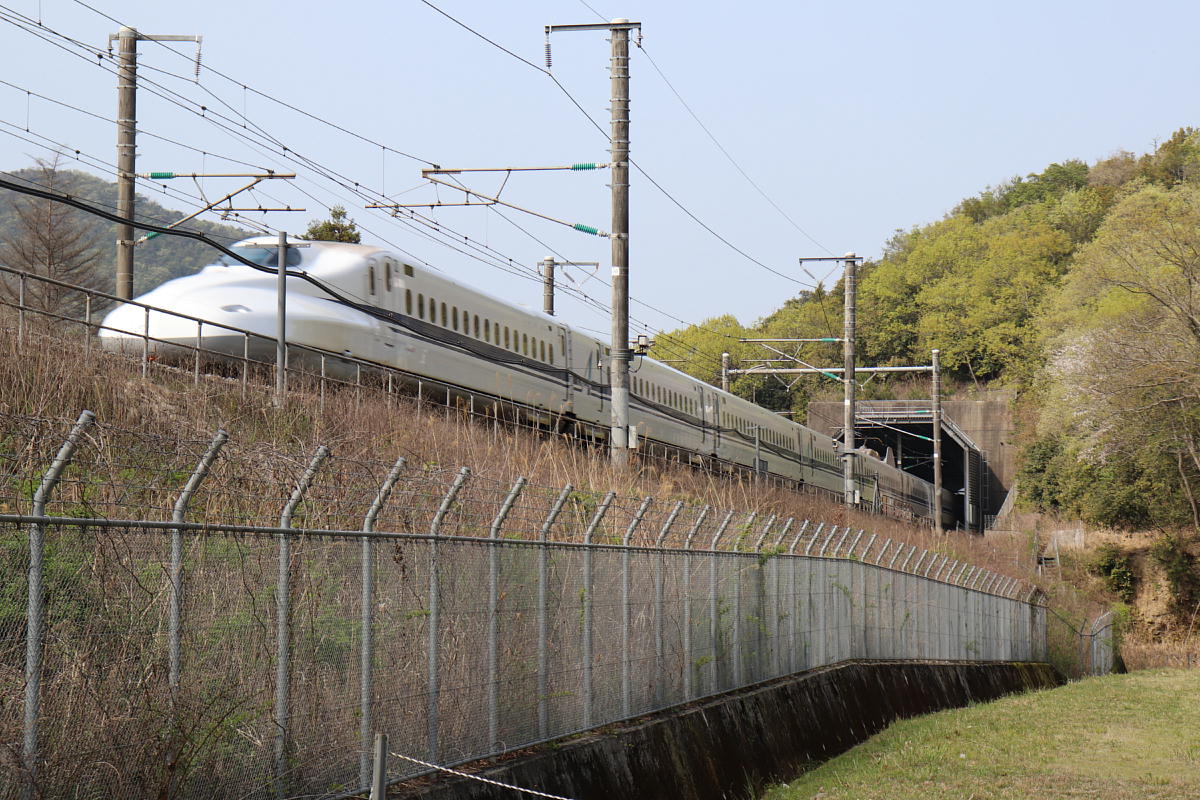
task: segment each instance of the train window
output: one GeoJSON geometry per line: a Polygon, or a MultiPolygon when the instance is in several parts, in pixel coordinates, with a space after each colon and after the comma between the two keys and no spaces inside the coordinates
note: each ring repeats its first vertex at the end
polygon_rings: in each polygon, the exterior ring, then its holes
{"type": "Polygon", "coordinates": [[[437,304],[434,297],[430,296],[429,299],[429,320],[436,324],[437,320],[437,304]]]}
{"type": "Polygon", "coordinates": [[[544,340],[539,340],[538,345],[539,343],[540,360],[544,362],[546,361],[546,345],[544,340]]]}
{"type": "Polygon", "coordinates": [[[457,307],[452,307],[452,326],[455,331],[459,330],[458,329],[458,311],[457,307]]]}
{"type": "Polygon", "coordinates": [[[392,262],[389,260],[385,260],[384,265],[384,277],[385,275],[384,283],[385,289],[390,292],[392,289],[392,262]]]}
{"type": "Polygon", "coordinates": [[[529,343],[527,334],[522,334],[522,351],[524,355],[529,356],[529,343]]]}
{"type": "Polygon", "coordinates": [[[441,310],[441,323],[443,327],[447,327],[448,323],[447,306],[445,302],[442,302],[440,306],[441,310]]]}
{"type": "Polygon", "coordinates": [[[484,341],[490,341],[491,334],[490,327],[490,320],[485,318],[484,321],[484,341]]]}
{"type": "Polygon", "coordinates": [[[412,277],[414,276],[414,271],[412,266],[404,263],[403,267],[405,276],[412,277]]]}
{"type": "Polygon", "coordinates": [[[478,315],[474,315],[474,337],[478,339],[480,336],[480,319],[478,315]]]}
{"type": "Polygon", "coordinates": [[[375,281],[375,270],[373,266],[368,268],[368,292],[370,295],[374,295],[376,290],[375,281]]]}
{"type": "Polygon", "coordinates": [[[405,289],[405,313],[411,316],[412,312],[412,294],[411,289],[405,289]]]}
{"type": "Polygon", "coordinates": [[[505,349],[511,349],[510,344],[510,330],[507,325],[504,328],[504,345],[505,349]]]}
{"type": "Polygon", "coordinates": [[[418,292],[417,309],[418,317],[424,320],[425,312],[425,304],[424,295],[418,292]]]}
{"type": "Polygon", "coordinates": [[[554,364],[554,353],[553,344],[549,344],[549,363],[554,364]]]}

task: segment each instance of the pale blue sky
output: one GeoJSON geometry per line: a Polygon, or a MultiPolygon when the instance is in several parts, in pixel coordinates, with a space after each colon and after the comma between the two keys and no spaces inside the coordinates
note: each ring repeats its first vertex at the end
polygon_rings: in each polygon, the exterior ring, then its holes
{"type": "MultiPolygon", "coordinates": [[[[544,24],[590,22],[621,15],[643,23],[644,53],[633,51],[631,154],[681,204],[740,249],[771,268],[809,283],[797,264],[798,256],[879,252],[893,230],[938,219],[963,196],[1068,157],[1094,161],[1122,148],[1141,153],[1180,126],[1197,124],[1200,5],[1182,2],[792,3],[645,2],[614,6],[607,0],[506,3],[436,0],[442,10],[540,67],[544,24]],[[742,177],[685,110],[646,57],[650,57],[743,170],[809,235],[807,239],[742,177]]],[[[418,0],[311,2],[88,0],[95,8],[144,32],[204,35],[204,64],[373,140],[446,166],[528,166],[606,160],[606,141],[547,76],[469,34],[418,0]]],[[[769,312],[802,287],[758,266],[713,237],[634,172],[632,190],[631,278],[635,319],[663,329],[730,311],[746,323],[769,312]]],[[[272,226],[300,232],[332,203],[345,204],[375,242],[384,240],[460,279],[514,302],[540,306],[540,286],[450,248],[363,206],[368,201],[146,92],[138,113],[140,127],[206,151],[304,175],[296,187],[272,186],[270,195],[309,210],[266,217],[272,226]]],[[[191,77],[191,65],[157,44],[141,43],[143,75],[217,110],[226,103],[289,147],[379,194],[420,186],[419,163],[354,139],[270,103],[206,71],[200,87],[152,71],[154,66],[191,77]]],[[[14,84],[112,118],[116,107],[113,75],[6,22],[0,27],[1,77],[14,84]]],[[[514,212],[503,212],[537,240],[486,209],[443,208],[434,214],[441,223],[529,269],[550,250],[564,257],[608,265],[610,243],[514,212]]],[[[503,197],[544,213],[606,229],[610,223],[607,173],[513,174],[503,197]]],[[[114,127],[0,85],[0,119],[112,162],[114,127]]],[[[554,76],[608,131],[608,46],[603,33],[554,34],[554,76]]],[[[73,0],[0,0],[3,18],[22,13],[89,45],[103,46],[116,25],[73,0]]],[[[241,167],[142,136],[139,170],[230,171],[241,167]]],[[[0,126],[0,166],[17,169],[47,151],[12,136],[13,127],[0,126]]],[[[559,312],[570,321],[604,332],[609,325],[600,312],[563,297],[559,312]]],[[[582,288],[607,304],[610,289],[593,278],[582,288]]],[[[498,186],[496,176],[471,176],[469,184],[484,191],[498,186]]],[[[433,191],[417,187],[404,201],[433,199],[433,191]]],[[[210,194],[233,188],[230,182],[208,181],[210,194]]],[[[190,58],[191,45],[172,45],[190,58]]]]}

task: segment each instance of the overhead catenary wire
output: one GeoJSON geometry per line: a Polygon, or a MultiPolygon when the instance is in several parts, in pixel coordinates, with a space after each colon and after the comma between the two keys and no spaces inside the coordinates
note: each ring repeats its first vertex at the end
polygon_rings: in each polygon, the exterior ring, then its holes
{"type": "MultiPolygon", "coordinates": [[[[167,87],[158,82],[147,80],[151,88],[147,90],[152,94],[194,114],[197,114],[229,135],[242,140],[244,144],[250,145],[250,136],[260,139],[260,145],[265,145],[276,151],[278,155],[292,161],[298,160],[322,178],[338,184],[362,198],[373,199],[373,192],[361,184],[322,165],[318,162],[290,148],[280,140],[267,132],[229,104],[215,95],[206,86],[200,85],[201,90],[215,98],[236,117],[240,118],[240,122],[229,116],[215,112],[167,87]]],[[[255,89],[251,89],[245,84],[209,66],[205,68],[240,87],[318,121],[327,122],[318,116],[255,89]]],[[[381,147],[387,152],[392,152],[430,164],[435,163],[427,159],[422,159],[371,139],[341,126],[333,125],[333,127],[358,139],[381,147]]],[[[101,63],[106,54],[97,48],[86,46],[76,40],[44,27],[44,31],[38,33],[47,32],[60,36],[72,43],[78,43],[80,47],[84,47],[89,56],[99,57],[99,63],[88,62],[112,72],[108,65],[101,63]]],[[[434,234],[433,242],[438,235],[448,239],[461,237],[464,241],[470,240],[441,223],[435,223],[427,229],[434,234]],[[450,234],[444,233],[451,230],[450,234]]],[[[694,324],[666,312],[634,297],[635,302],[685,325],[694,324]]],[[[121,24],[119,20],[106,14],[85,3],[80,2],[79,5],[86,7],[111,21],[121,24]]],[[[193,80],[167,71],[148,67],[164,74],[186,81],[190,85],[195,85],[193,80]]],[[[504,268],[509,265],[522,263],[508,256],[504,265],[485,260],[489,265],[504,268]]],[[[425,259],[418,258],[413,253],[405,253],[415,261],[431,268],[437,269],[425,259]]],[[[463,251],[457,244],[450,244],[451,248],[469,257],[479,259],[477,254],[463,251]]],[[[586,301],[599,309],[608,307],[592,298],[586,301]]],[[[183,57],[178,51],[159,42],[167,51],[183,57]]],[[[306,192],[301,192],[324,207],[330,207],[306,192]]],[[[380,235],[379,238],[402,252],[406,252],[380,235]]],[[[641,321],[634,321],[647,330],[652,330],[653,327],[641,321]]],[[[364,232],[377,236],[379,235],[365,226],[361,226],[364,232]]],[[[207,153],[208,151],[197,148],[192,148],[198,152],[207,153]]],[[[239,216],[240,219],[250,224],[249,220],[239,216]]],[[[186,147],[191,147],[177,142],[171,142],[186,147]]],[[[271,226],[261,226],[270,229],[271,226]]],[[[447,246],[447,241],[441,243],[447,246]]],[[[255,164],[255,168],[262,168],[255,164]]],[[[712,358],[717,358],[713,353],[712,358]]]]}

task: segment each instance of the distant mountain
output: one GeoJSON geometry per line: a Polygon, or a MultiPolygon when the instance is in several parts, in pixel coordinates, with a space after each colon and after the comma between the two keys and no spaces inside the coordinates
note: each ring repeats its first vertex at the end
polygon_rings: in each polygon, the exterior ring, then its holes
{"type": "MultiPolygon", "coordinates": [[[[135,251],[134,294],[140,295],[170,279],[192,273],[215,260],[217,252],[204,243],[172,236],[163,235],[137,246],[135,251]]],[[[116,184],[81,171],[60,169],[57,176],[61,186],[74,196],[115,213],[117,194],[116,184]]],[[[114,277],[102,285],[106,291],[113,291],[115,284],[115,253],[116,225],[79,211],[79,219],[94,231],[95,246],[101,254],[98,270],[101,274],[114,277]]],[[[135,205],[135,217],[139,220],[166,226],[191,212],[170,209],[139,193],[135,205]]],[[[225,245],[253,234],[241,227],[200,220],[192,220],[181,227],[204,234],[225,245]]],[[[13,204],[21,201],[22,194],[0,191],[0,240],[8,240],[19,233],[13,204]]],[[[27,168],[6,173],[14,179],[33,185],[41,183],[41,171],[36,168],[27,168]]]]}

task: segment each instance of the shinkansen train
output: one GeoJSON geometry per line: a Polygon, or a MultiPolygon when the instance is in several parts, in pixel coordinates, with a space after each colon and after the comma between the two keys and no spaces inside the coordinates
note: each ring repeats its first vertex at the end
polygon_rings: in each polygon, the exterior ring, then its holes
{"type": "MultiPolygon", "coordinates": [[[[497,397],[535,417],[588,425],[603,433],[609,424],[608,347],[592,336],[569,327],[556,318],[507,303],[427,269],[414,267],[395,253],[377,247],[326,242],[310,242],[287,250],[286,341],[386,367],[416,379],[429,377],[462,397],[497,397]]],[[[630,367],[630,417],[640,447],[662,448],[706,464],[761,471],[840,496],[843,491],[842,454],[837,441],[645,356],[635,356],[630,367]]],[[[276,268],[278,253],[276,240],[259,237],[239,242],[232,250],[259,268],[225,256],[193,275],[174,279],[137,299],[160,312],[133,305],[120,305],[106,316],[100,336],[105,348],[117,350],[150,348],[161,359],[193,353],[198,341],[197,323],[181,314],[256,334],[252,336],[214,326],[200,329],[200,347],[207,352],[274,361],[277,317],[276,268]]],[[[932,514],[932,485],[861,450],[852,454],[858,498],[864,507],[926,518],[932,514]]],[[[946,526],[954,525],[952,494],[943,493],[946,526]]]]}

